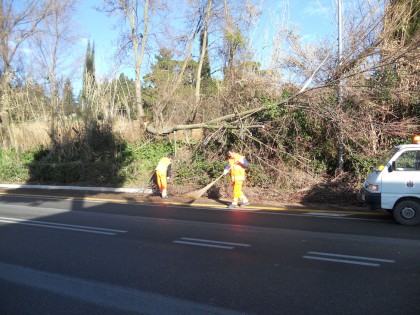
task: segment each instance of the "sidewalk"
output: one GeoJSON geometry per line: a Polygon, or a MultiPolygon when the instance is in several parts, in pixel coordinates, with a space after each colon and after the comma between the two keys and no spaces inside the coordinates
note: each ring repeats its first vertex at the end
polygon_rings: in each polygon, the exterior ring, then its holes
{"type": "Polygon", "coordinates": [[[7,184],[0,184],[0,195],[5,195],[38,196],[56,198],[69,198],[91,200],[120,202],[139,203],[162,204],[173,204],[186,205],[206,204],[224,207],[229,201],[225,201],[221,200],[217,201],[203,197],[196,200],[183,196],[171,196],[167,199],[163,199],[153,193],[152,189],[144,188],[123,188],[101,187],[69,186],[43,185],[29,185],[7,184]]]}

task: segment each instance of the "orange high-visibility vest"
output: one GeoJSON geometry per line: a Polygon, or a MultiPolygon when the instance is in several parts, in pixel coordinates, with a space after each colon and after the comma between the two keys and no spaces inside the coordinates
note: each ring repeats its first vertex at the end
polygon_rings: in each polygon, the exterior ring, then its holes
{"type": "Polygon", "coordinates": [[[168,168],[168,167],[171,163],[170,159],[166,157],[163,157],[159,162],[156,168],[156,172],[157,171],[162,174],[164,174],[166,175],[168,168]]]}
{"type": "Polygon", "coordinates": [[[244,181],[245,179],[245,169],[239,161],[240,160],[244,158],[245,157],[239,154],[234,154],[234,156],[228,159],[228,161],[230,168],[230,174],[232,182],[239,181],[244,181]]]}

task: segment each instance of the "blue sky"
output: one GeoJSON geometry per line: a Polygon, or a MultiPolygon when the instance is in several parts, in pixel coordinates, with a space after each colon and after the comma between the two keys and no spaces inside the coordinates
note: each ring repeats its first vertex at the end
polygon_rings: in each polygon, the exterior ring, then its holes
{"type": "MultiPolygon", "coordinates": [[[[336,38],[336,0],[266,0],[261,2],[261,8],[265,14],[259,21],[253,32],[252,42],[257,52],[256,61],[263,61],[267,59],[263,55],[272,49],[271,40],[274,34],[275,24],[280,22],[289,25],[293,25],[294,30],[299,30],[302,40],[308,43],[323,37],[336,38]]],[[[102,4],[102,0],[81,1],[78,8],[79,12],[77,22],[80,28],[78,33],[81,33],[83,39],[79,42],[78,48],[83,56],[85,52],[88,40],[94,41],[95,47],[96,68],[99,77],[104,76],[108,77],[115,71],[117,76],[120,70],[130,76],[131,71],[128,69],[123,69],[115,70],[115,63],[113,58],[115,51],[115,43],[118,31],[114,30],[115,22],[104,13],[96,11],[93,7],[102,4]]]]}
{"type": "Polygon", "coordinates": [[[272,39],[275,35],[277,25],[283,25],[296,31],[300,35],[302,44],[310,44],[322,38],[329,38],[333,40],[337,37],[336,6],[336,0],[291,0],[287,1],[275,0],[269,0],[264,2],[264,14],[255,30],[253,42],[257,54],[255,58],[262,63],[268,59],[264,55],[264,50],[271,52],[273,48],[272,39]]]}
{"type": "Polygon", "coordinates": [[[95,54],[97,70],[101,72],[100,75],[105,75],[112,69],[113,59],[115,43],[117,36],[117,32],[114,28],[115,21],[108,17],[105,14],[94,9],[94,6],[99,5],[104,1],[100,0],[91,0],[87,1],[81,0],[78,9],[78,17],[76,21],[79,27],[79,32],[82,37],[77,46],[80,50],[80,53],[84,56],[89,41],[95,45],[95,54]]]}

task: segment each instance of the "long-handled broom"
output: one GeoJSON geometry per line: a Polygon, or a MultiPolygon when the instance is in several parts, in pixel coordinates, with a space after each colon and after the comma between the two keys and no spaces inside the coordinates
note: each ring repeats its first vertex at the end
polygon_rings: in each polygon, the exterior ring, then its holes
{"type": "Polygon", "coordinates": [[[141,193],[144,193],[152,191],[153,193],[153,187],[150,187],[150,185],[153,181],[155,176],[155,172],[153,170],[153,173],[152,173],[150,178],[148,179],[147,184],[144,184],[140,190],[139,188],[139,192],[141,193]]]}
{"type": "Polygon", "coordinates": [[[191,198],[194,200],[195,200],[199,198],[209,189],[221,178],[225,175],[223,174],[221,174],[221,175],[206,186],[198,190],[188,193],[187,192],[184,196],[191,198]]]}

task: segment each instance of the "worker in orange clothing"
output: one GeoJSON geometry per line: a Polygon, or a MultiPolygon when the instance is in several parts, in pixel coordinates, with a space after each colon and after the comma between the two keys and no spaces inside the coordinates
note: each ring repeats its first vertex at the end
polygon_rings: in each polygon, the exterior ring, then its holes
{"type": "Polygon", "coordinates": [[[167,184],[168,180],[171,180],[171,167],[172,163],[173,155],[174,154],[170,153],[165,157],[161,158],[155,170],[157,184],[162,198],[164,199],[168,198],[167,189],[167,184]]]}
{"type": "Polygon", "coordinates": [[[250,202],[242,191],[243,182],[245,181],[246,174],[246,170],[249,166],[249,162],[247,161],[245,157],[235,152],[232,147],[228,147],[228,161],[224,169],[224,176],[230,172],[231,180],[233,188],[233,202],[229,206],[230,209],[239,207],[238,201],[242,207],[250,204],[250,202]]]}

